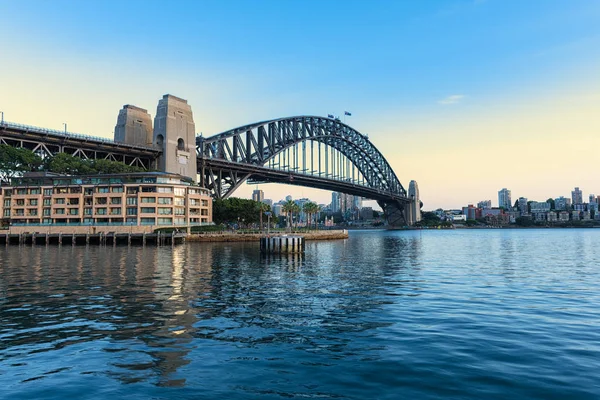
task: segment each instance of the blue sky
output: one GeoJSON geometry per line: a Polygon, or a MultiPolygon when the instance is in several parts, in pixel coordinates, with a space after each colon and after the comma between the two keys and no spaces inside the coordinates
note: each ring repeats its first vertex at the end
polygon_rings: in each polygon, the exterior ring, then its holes
{"type": "MultiPolygon", "coordinates": [[[[368,135],[388,159],[406,187],[411,179],[418,180],[426,208],[459,206],[489,198],[496,202],[497,189],[511,187],[514,195],[538,199],[568,194],[574,185],[600,194],[597,175],[571,166],[578,160],[596,157],[590,149],[598,146],[600,67],[600,1],[513,1],[485,0],[438,1],[125,1],[0,1],[0,51],[13,57],[0,63],[0,108],[7,120],[58,128],[67,120],[70,130],[111,137],[119,108],[128,103],[144,107],[154,114],[157,101],[166,92],[188,99],[193,108],[198,132],[208,135],[254,121],[290,115],[353,112],[347,123],[368,135]],[[542,166],[555,178],[547,180],[523,172],[542,166]],[[585,147],[560,142],[566,138],[581,140],[585,147]],[[525,164],[499,169],[504,160],[525,164]]],[[[288,192],[313,196],[325,202],[329,195],[296,188],[266,186],[276,199],[288,192]]],[[[243,188],[239,195],[248,195],[252,188],[243,188]]]]}

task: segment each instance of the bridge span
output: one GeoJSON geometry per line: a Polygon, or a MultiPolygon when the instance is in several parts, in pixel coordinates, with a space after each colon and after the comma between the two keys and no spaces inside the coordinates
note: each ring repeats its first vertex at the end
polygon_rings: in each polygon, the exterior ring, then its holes
{"type": "Polygon", "coordinates": [[[0,144],[30,149],[44,159],[59,153],[67,153],[85,159],[105,159],[122,162],[126,164],[152,170],[155,166],[155,160],[161,155],[162,151],[154,147],[129,144],[117,142],[106,138],[67,132],[2,121],[0,125],[0,144]]]}
{"type": "Polygon", "coordinates": [[[370,141],[368,137],[337,119],[317,116],[296,116],[263,121],[239,127],[210,137],[196,136],[191,109],[186,100],[166,94],[159,103],[153,131],[150,116],[145,109],[127,105],[121,110],[115,132],[125,139],[119,141],[0,121],[0,144],[28,148],[44,158],[61,152],[88,159],[108,159],[149,169],[156,169],[189,176],[211,191],[214,198],[226,198],[245,182],[270,182],[297,185],[341,192],[376,200],[383,209],[389,224],[399,226],[411,225],[419,219],[420,199],[412,183],[408,193],[384,156],[370,141]]]}
{"type": "Polygon", "coordinates": [[[419,200],[407,192],[382,154],[369,140],[367,136],[336,119],[316,116],[296,116],[259,122],[236,128],[214,136],[196,138],[198,170],[201,185],[211,190],[215,198],[226,198],[245,181],[285,183],[348,193],[376,200],[383,209],[391,225],[409,225],[415,222],[419,200]]]}

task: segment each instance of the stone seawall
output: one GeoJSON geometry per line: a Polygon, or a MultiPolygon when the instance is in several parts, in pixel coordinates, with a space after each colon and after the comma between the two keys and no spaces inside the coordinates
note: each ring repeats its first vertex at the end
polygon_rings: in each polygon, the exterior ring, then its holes
{"type": "MultiPolygon", "coordinates": [[[[189,242],[238,242],[253,241],[258,242],[260,238],[264,236],[263,234],[237,233],[204,233],[202,234],[189,234],[185,240],[189,242]]],[[[348,238],[348,230],[331,230],[327,231],[318,231],[298,233],[293,234],[303,236],[307,240],[329,240],[344,239],[348,238]]],[[[281,231],[276,233],[272,233],[271,235],[282,235],[281,231]]]]}

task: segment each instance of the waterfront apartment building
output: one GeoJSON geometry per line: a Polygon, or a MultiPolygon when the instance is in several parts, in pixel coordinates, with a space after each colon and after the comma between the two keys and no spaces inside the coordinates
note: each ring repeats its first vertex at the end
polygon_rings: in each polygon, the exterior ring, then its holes
{"type": "Polygon", "coordinates": [[[207,190],[195,185],[190,178],[175,174],[156,172],[85,176],[73,176],[45,173],[29,173],[22,177],[12,179],[10,186],[0,187],[0,212],[4,226],[24,225],[95,226],[120,225],[145,227],[142,231],[148,231],[160,227],[182,227],[212,223],[212,200],[207,190]]]}
{"type": "Polygon", "coordinates": [[[503,209],[509,210],[512,208],[511,193],[511,191],[506,188],[502,188],[498,193],[498,203],[499,203],[498,207],[505,208],[503,209]]]}
{"type": "Polygon", "coordinates": [[[571,205],[571,199],[561,196],[555,199],[555,210],[560,211],[567,210],[571,205]]]}
{"type": "Polygon", "coordinates": [[[492,201],[490,200],[483,200],[477,203],[477,208],[486,209],[491,209],[492,207],[492,201]]]}

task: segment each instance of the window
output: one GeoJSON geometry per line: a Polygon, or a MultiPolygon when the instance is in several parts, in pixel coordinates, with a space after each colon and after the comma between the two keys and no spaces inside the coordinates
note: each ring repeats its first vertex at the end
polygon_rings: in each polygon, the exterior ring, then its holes
{"type": "Polygon", "coordinates": [[[55,193],[60,194],[66,194],[68,191],[66,187],[64,188],[57,188],[55,189],[55,193]]]}
{"type": "Polygon", "coordinates": [[[37,206],[38,204],[38,200],[36,199],[29,199],[29,205],[33,206],[37,206]]]}
{"type": "Polygon", "coordinates": [[[172,204],[172,198],[159,197],[158,200],[158,204],[172,204]]]}
{"type": "Polygon", "coordinates": [[[202,209],[201,211],[201,215],[206,216],[208,215],[208,210],[206,209],[202,209]]]}
{"type": "Polygon", "coordinates": [[[70,215],[78,215],[78,208],[69,208],[68,213],[70,215]]]}
{"type": "Polygon", "coordinates": [[[16,205],[19,206],[24,206],[25,204],[25,200],[23,199],[17,199],[16,201],[16,205]]]}
{"type": "Polygon", "coordinates": [[[172,223],[172,218],[166,218],[162,217],[164,218],[158,218],[158,224],[161,225],[171,225],[172,223]]]}
{"type": "Polygon", "coordinates": [[[158,214],[165,215],[171,215],[172,213],[172,209],[167,207],[159,207],[158,210],[158,214]]]}
{"type": "Polygon", "coordinates": [[[141,207],[140,212],[141,213],[155,213],[155,207],[141,207]]]}
{"type": "Polygon", "coordinates": [[[111,204],[121,204],[121,198],[119,197],[112,197],[111,200],[111,204]]]}
{"type": "Polygon", "coordinates": [[[50,198],[47,198],[43,199],[43,205],[46,206],[50,206],[51,204],[51,200],[50,198]]]}
{"type": "Polygon", "coordinates": [[[177,149],[180,150],[184,151],[185,149],[185,143],[183,139],[181,138],[180,137],[177,141],[177,149]]]}
{"type": "Polygon", "coordinates": [[[28,211],[28,215],[32,216],[36,216],[38,215],[37,210],[38,209],[29,209],[28,211]]]}
{"type": "Polygon", "coordinates": [[[96,210],[96,214],[101,215],[106,215],[107,213],[107,208],[97,208],[96,210]]]}
{"type": "Polygon", "coordinates": [[[96,202],[95,204],[99,205],[103,205],[107,204],[107,198],[105,197],[98,197],[100,198],[96,198],[96,202]]]}
{"type": "Polygon", "coordinates": [[[83,221],[85,224],[93,224],[94,220],[93,222],[93,218],[84,218],[83,221]]]}
{"type": "Polygon", "coordinates": [[[126,211],[127,215],[137,215],[137,207],[127,207],[126,211]]]}
{"type": "Polygon", "coordinates": [[[141,221],[140,221],[142,225],[154,225],[155,223],[155,218],[141,218],[141,221]]]}
{"type": "Polygon", "coordinates": [[[84,215],[92,215],[92,208],[84,208],[84,215]]]}
{"type": "Polygon", "coordinates": [[[141,199],[141,203],[154,203],[156,202],[156,198],[154,197],[142,197],[141,199]]]}
{"type": "Polygon", "coordinates": [[[199,193],[198,189],[194,189],[190,188],[189,190],[188,188],[188,193],[191,194],[197,194],[199,193]]]}
{"type": "Polygon", "coordinates": [[[50,188],[45,188],[43,192],[44,196],[51,196],[52,194],[52,189],[50,188]]]}
{"type": "Polygon", "coordinates": [[[50,216],[51,214],[51,209],[49,208],[44,208],[43,211],[43,216],[50,216]]]}
{"type": "Polygon", "coordinates": [[[137,198],[135,197],[128,197],[126,200],[126,204],[129,205],[137,205],[137,198]]]}
{"type": "Polygon", "coordinates": [[[133,224],[137,224],[137,218],[126,218],[126,223],[133,224]]]}
{"type": "Polygon", "coordinates": [[[128,187],[127,190],[127,194],[137,194],[139,190],[138,191],[138,187],[128,187]]]}
{"type": "Polygon", "coordinates": [[[156,187],[154,186],[146,186],[142,187],[142,192],[148,193],[155,192],[156,192],[156,187]]]}
{"type": "Polygon", "coordinates": [[[157,190],[160,193],[173,193],[173,188],[171,187],[158,187],[157,190]]]}
{"type": "Polygon", "coordinates": [[[10,209],[5,209],[4,212],[4,217],[10,217],[10,211],[11,213],[10,209]]]}
{"type": "Polygon", "coordinates": [[[121,208],[119,207],[111,207],[110,210],[110,214],[113,215],[121,215],[121,208]]]}
{"type": "Polygon", "coordinates": [[[71,189],[70,187],[69,193],[74,194],[78,194],[82,192],[81,187],[72,187],[71,189]]]}
{"type": "Polygon", "coordinates": [[[175,208],[174,210],[174,214],[177,215],[185,215],[185,209],[183,208],[175,208]]]}
{"type": "Polygon", "coordinates": [[[29,194],[36,195],[40,194],[40,189],[38,188],[32,188],[34,189],[30,189],[29,194]]]}
{"type": "Polygon", "coordinates": [[[27,193],[27,189],[23,188],[21,189],[17,189],[17,193],[15,194],[20,195],[26,195],[27,193]]]}
{"type": "Polygon", "coordinates": [[[164,136],[160,134],[156,136],[156,144],[160,147],[162,147],[164,143],[164,136]]]}
{"type": "Polygon", "coordinates": [[[72,205],[78,205],[79,203],[79,199],[77,198],[71,198],[70,200],[69,198],[69,203],[67,204],[72,205]]]}
{"type": "Polygon", "coordinates": [[[111,187],[111,192],[114,193],[123,193],[124,189],[122,186],[113,186],[115,187],[111,187]]]}
{"type": "Polygon", "coordinates": [[[46,218],[45,217],[42,221],[43,224],[50,224],[52,223],[52,219],[46,218]]]}
{"type": "Polygon", "coordinates": [[[84,191],[84,195],[92,195],[93,193],[93,188],[85,188],[84,191]]]}
{"type": "Polygon", "coordinates": [[[97,190],[98,193],[109,193],[109,187],[98,187],[97,190]]]}
{"type": "Polygon", "coordinates": [[[199,201],[195,199],[190,199],[189,202],[190,206],[195,206],[199,205],[199,201]]]}
{"type": "Polygon", "coordinates": [[[54,204],[65,204],[65,199],[63,198],[56,198],[54,204]]]}
{"type": "Polygon", "coordinates": [[[180,196],[185,196],[186,192],[185,188],[180,188],[176,187],[175,189],[174,187],[174,194],[180,196]]]}
{"type": "Polygon", "coordinates": [[[208,207],[208,200],[201,200],[201,205],[204,207],[208,207]]]}
{"type": "Polygon", "coordinates": [[[4,207],[10,207],[11,205],[11,200],[9,199],[5,199],[4,202],[4,207]]]}
{"type": "Polygon", "coordinates": [[[174,223],[178,225],[182,225],[186,224],[185,219],[186,218],[175,218],[174,221],[174,223]]]}
{"type": "Polygon", "coordinates": [[[185,206],[185,199],[183,198],[175,198],[174,200],[174,204],[177,205],[181,206],[185,206]]]}
{"type": "Polygon", "coordinates": [[[55,209],[55,214],[62,215],[66,214],[65,213],[65,209],[63,208],[59,208],[55,209]]]}

